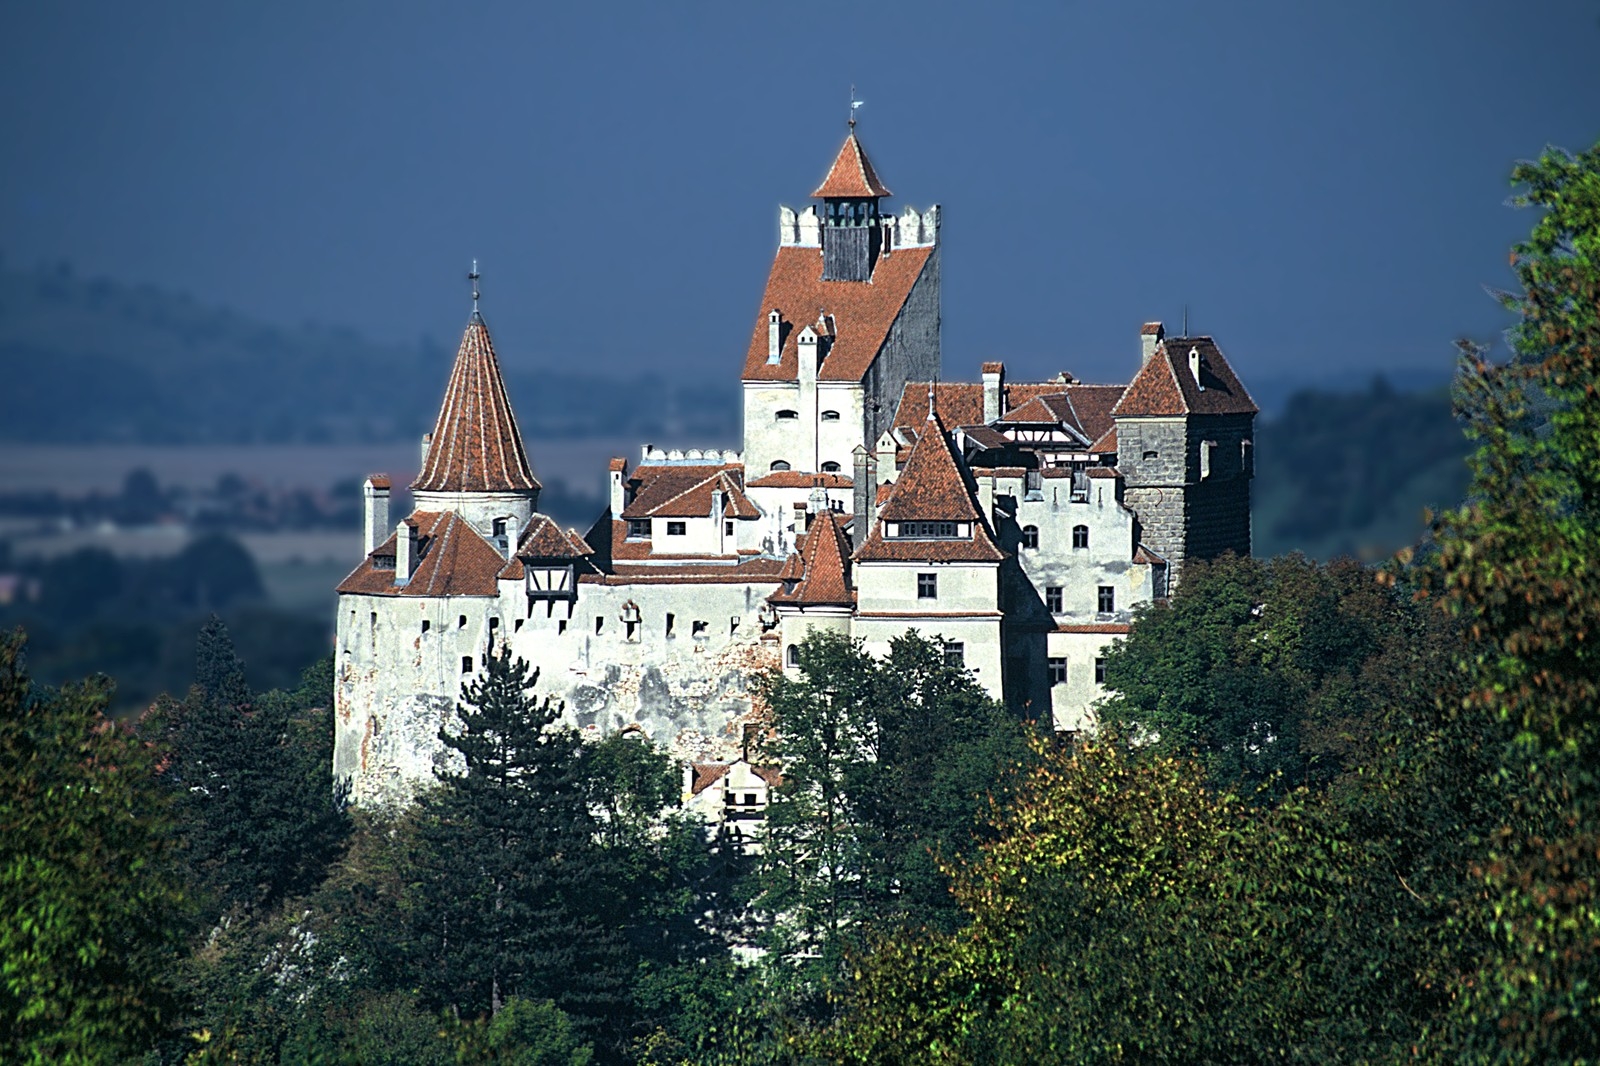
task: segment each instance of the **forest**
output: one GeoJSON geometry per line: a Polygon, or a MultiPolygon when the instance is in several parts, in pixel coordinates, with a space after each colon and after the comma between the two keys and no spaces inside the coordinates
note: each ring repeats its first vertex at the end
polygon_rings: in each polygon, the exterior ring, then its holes
{"type": "Polygon", "coordinates": [[[456,766],[409,811],[385,815],[348,809],[330,775],[332,662],[315,664],[292,689],[252,690],[225,624],[201,627],[189,689],[123,725],[107,719],[104,679],[46,688],[30,681],[22,631],[0,644],[0,1058],[27,1063],[891,1063],[1590,1062],[1600,1060],[1600,577],[1600,151],[1599,146],[1575,157],[1554,150],[1514,171],[1518,201],[1539,216],[1511,257],[1522,291],[1501,296],[1514,318],[1509,362],[1463,342],[1454,400],[1473,446],[1466,502],[1433,518],[1426,538],[1382,564],[1226,558],[1190,565],[1173,597],[1144,611],[1106,660],[1109,695],[1094,736],[1066,742],[1011,718],[931,642],[909,634],[882,660],[835,636],[807,641],[796,674],[755,679],[768,722],[759,757],[780,771],[758,849],[713,836],[680,809],[677,769],[635,734],[583,744],[524,664],[500,653],[462,693],[456,724],[440,733],[456,766]]]}

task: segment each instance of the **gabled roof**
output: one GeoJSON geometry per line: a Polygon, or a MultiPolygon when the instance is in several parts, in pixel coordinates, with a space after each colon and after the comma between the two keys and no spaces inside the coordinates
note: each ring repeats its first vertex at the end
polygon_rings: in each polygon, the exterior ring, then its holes
{"type": "MultiPolygon", "coordinates": [[[[658,509],[700,486],[712,482],[725,473],[735,485],[742,487],[743,467],[738,464],[698,464],[647,464],[636,467],[629,479],[629,484],[635,487],[634,497],[624,509],[619,518],[642,518],[666,515],[658,509]]],[[[707,487],[704,509],[695,512],[693,516],[710,514],[709,491],[707,487]]]]}
{"type": "Polygon", "coordinates": [[[573,530],[564,531],[550,518],[542,514],[534,514],[519,541],[516,552],[517,557],[553,559],[586,557],[593,554],[593,549],[573,530]]]}
{"type": "Polygon", "coordinates": [[[1173,417],[1194,414],[1256,414],[1258,409],[1211,337],[1179,338],[1168,337],[1163,340],[1129,385],[1112,413],[1120,417],[1173,417]],[[1193,350],[1200,357],[1200,382],[1191,374],[1188,355],[1193,350]]]}
{"type": "Polygon", "coordinates": [[[854,557],[859,561],[916,560],[998,562],[1006,555],[995,545],[939,418],[928,419],[878,515],[878,521],[854,557]],[[882,536],[883,522],[948,521],[972,523],[973,535],[970,540],[887,540],[882,536]]]}
{"type": "Polygon", "coordinates": [[[855,199],[888,197],[893,194],[881,181],[852,130],[842,146],[826,178],[812,195],[817,198],[850,198],[855,199]]]}
{"type": "MultiPolygon", "coordinates": [[[[760,510],[745,494],[736,474],[743,471],[737,466],[703,467],[664,467],[658,469],[676,471],[693,470],[706,474],[697,480],[679,476],[656,477],[650,481],[648,491],[642,486],[634,501],[624,509],[624,518],[662,517],[716,517],[753,518],[761,516],[760,510]],[[722,514],[712,516],[713,495],[718,492],[723,494],[722,514]],[[679,490],[668,496],[673,489],[679,490]]],[[[651,468],[643,467],[636,474],[651,468]]]]}
{"type": "Polygon", "coordinates": [[[822,280],[822,258],[817,248],[780,246],[771,269],[747,353],[742,379],[749,381],[798,381],[798,333],[825,313],[832,317],[835,335],[818,370],[819,380],[858,382],[865,377],[935,249],[931,247],[900,248],[878,258],[870,282],[822,280]],[[768,363],[768,314],[775,309],[781,314],[779,362],[768,363]]]}
{"type": "Polygon", "coordinates": [[[418,554],[409,583],[399,587],[394,584],[395,572],[396,538],[393,534],[367,557],[338,587],[337,592],[432,597],[457,596],[494,596],[498,594],[497,576],[506,565],[505,557],[456,512],[417,512],[406,520],[418,529],[418,554]],[[378,557],[390,561],[382,568],[374,564],[378,557]]]}
{"type": "Polygon", "coordinates": [[[770,602],[792,604],[800,606],[850,606],[854,602],[849,573],[850,545],[845,530],[846,518],[829,510],[814,519],[804,538],[800,552],[791,555],[780,576],[781,580],[798,582],[791,593],[780,590],[769,597],[770,602]],[[793,569],[788,563],[797,563],[793,569]]]}
{"type": "Polygon", "coordinates": [[[461,342],[423,466],[412,486],[413,490],[437,492],[495,492],[539,490],[541,484],[535,479],[507,396],[493,345],[482,316],[474,310],[461,342]]]}

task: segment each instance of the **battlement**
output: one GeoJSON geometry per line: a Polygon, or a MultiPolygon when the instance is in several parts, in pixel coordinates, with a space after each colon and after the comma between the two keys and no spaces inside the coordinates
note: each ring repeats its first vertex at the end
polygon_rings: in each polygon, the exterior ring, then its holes
{"type": "MultiPolygon", "coordinates": [[[[929,247],[937,245],[940,226],[940,209],[937,204],[922,212],[908,205],[898,216],[890,215],[879,218],[878,224],[883,230],[883,248],[892,253],[896,248],[929,247]]],[[[821,220],[814,205],[799,212],[783,204],[780,208],[779,235],[780,247],[794,247],[821,248],[821,220]]]]}
{"type": "Polygon", "coordinates": [[[663,449],[650,444],[644,444],[641,450],[641,464],[665,464],[669,463],[696,464],[716,463],[725,465],[742,463],[742,453],[734,449],[697,448],[683,449],[663,449]]]}

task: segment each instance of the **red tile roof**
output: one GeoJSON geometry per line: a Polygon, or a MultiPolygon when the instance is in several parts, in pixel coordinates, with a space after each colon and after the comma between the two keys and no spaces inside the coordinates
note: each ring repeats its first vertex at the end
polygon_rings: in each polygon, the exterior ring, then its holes
{"type": "Polygon", "coordinates": [[[944,561],[999,561],[1006,556],[994,543],[940,420],[936,417],[926,423],[878,516],[879,520],[854,557],[859,561],[934,559],[944,561]],[[972,523],[973,533],[971,540],[887,540],[882,533],[884,521],[948,521],[972,523]]]}
{"type": "Polygon", "coordinates": [[[608,470],[615,472],[625,471],[627,467],[627,460],[621,457],[612,457],[609,461],[608,470]]]}
{"type": "Polygon", "coordinates": [[[871,367],[909,295],[934,251],[932,247],[904,248],[878,259],[870,283],[821,280],[822,260],[818,249],[786,246],[777,250],[748,350],[743,380],[798,381],[797,335],[802,327],[813,323],[825,312],[833,317],[837,334],[819,368],[819,380],[860,382],[871,367]],[[777,363],[768,363],[768,313],[777,308],[782,320],[780,358],[777,363]]]}
{"type": "Polygon", "coordinates": [[[1142,325],[1141,330],[1141,335],[1159,335],[1163,334],[1163,324],[1160,322],[1147,322],[1142,325]]]}
{"type": "Polygon", "coordinates": [[[538,490],[541,486],[533,474],[506,392],[493,345],[481,315],[474,311],[459,348],[423,467],[411,487],[415,490],[439,492],[497,492],[538,490]]]}
{"type": "Polygon", "coordinates": [[[986,361],[981,364],[981,373],[987,374],[992,373],[1003,374],[1004,370],[1004,363],[999,361],[986,361]]]}
{"type": "MultiPolygon", "coordinates": [[[[632,501],[623,509],[622,518],[645,518],[657,513],[657,509],[700,486],[717,480],[720,475],[726,474],[737,484],[742,485],[743,467],[737,464],[693,464],[685,465],[645,464],[635,469],[629,481],[636,488],[632,501]]],[[[709,493],[708,488],[704,510],[695,512],[696,516],[710,514],[709,493]]]]}
{"type": "Polygon", "coordinates": [[[749,488],[812,488],[820,478],[822,487],[837,489],[851,488],[853,484],[852,478],[836,473],[808,473],[792,470],[771,472],[747,483],[749,488]]]}
{"type": "Polygon", "coordinates": [[[374,565],[374,557],[393,559],[396,553],[396,536],[392,535],[380,546],[338,586],[337,592],[346,593],[439,597],[448,596],[494,596],[498,594],[497,577],[507,564],[505,557],[467,522],[454,512],[418,512],[407,518],[418,529],[418,556],[410,581],[401,587],[394,584],[395,571],[392,565],[380,568],[374,565]]]}
{"type": "Polygon", "coordinates": [[[389,476],[385,474],[374,474],[369,476],[367,480],[374,488],[381,489],[387,489],[391,488],[391,482],[389,476]]]}
{"type": "Polygon", "coordinates": [[[760,517],[760,510],[744,493],[737,479],[724,467],[715,473],[687,487],[676,495],[661,501],[642,513],[639,509],[638,499],[623,512],[628,517],[720,517],[751,518],[760,517]],[[716,491],[723,494],[722,515],[712,515],[713,495],[716,491]]]}
{"type": "Polygon", "coordinates": [[[845,530],[846,518],[830,511],[815,519],[806,534],[800,552],[791,555],[785,565],[782,580],[798,580],[793,592],[778,591],[768,598],[771,602],[810,606],[850,606],[854,602],[849,573],[850,545],[845,530]],[[797,561],[800,565],[792,570],[789,564],[797,561]]]}
{"type": "Polygon", "coordinates": [[[842,146],[833,165],[824,181],[812,194],[815,198],[878,198],[892,196],[890,190],[881,182],[852,130],[842,146]]]}
{"type": "Polygon", "coordinates": [[[1077,634],[1091,634],[1126,635],[1130,630],[1130,625],[1118,623],[1091,623],[1089,624],[1059,624],[1054,627],[1054,632],[1077,634]]]}
{"type": "Polygon", "coordinates": [[[1211,337],[1169,338],[1163,340],[1135,377],[1114,409],[1115,415],[1171,417],[1193,414],[1256,414],[1258,409],[1211,337]],[[1191,375],[1188,356],[1192,349],[1200,355],[1200,383],[1191,375]]]}
{"type": "Polygon", "coordinates": [[[515,554],[520,557],[537,558],[581,558],[593,554],[593,549],[573,530],[563,532],[553,520],[543,514],[535,514],[522,535],[515,554]]]}

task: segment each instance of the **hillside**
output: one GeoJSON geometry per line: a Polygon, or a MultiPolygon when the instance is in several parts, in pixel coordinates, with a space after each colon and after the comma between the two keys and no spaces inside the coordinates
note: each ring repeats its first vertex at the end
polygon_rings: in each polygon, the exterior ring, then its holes
{"type": "MultiPolygon", "coordinates": [[[[5,366],[9,386],[0,392],[0,440],[46,443],[352,443],[413,439],[431,424],[453,351],[434,341],[402,346],[374,344],[351,330],[314,324],[291,328],[270,325],[160,288],[77,277],[68,265],[30,271],[0,270],[0,364],[5,366]]],[[[730,382],[661,381],[640,375],[626,391],[605,375],[555,372],[535,367],[507,366],[506,381],[525,433],[534,439],[612,434],[683,436],[709,441],[731,440],[736,433],[737,396],[730,382]]]]}
{"type": "Polygon", "coordinates": [[[1398,392],[1380,378],[1362,392],[1301,391],[1290,398],[1279,416],[1261,421],[1257,430],[1258,469],[1253,490],[1254,553],[1262,558],[1297,550],[1320,559],[1349,554],[1365,561],[1378,561],[1416,540],[1424,530],[1423,511],[1458,504],[1466,487],[1468,445],[1444,389],[1416,392],[1398,392]]]}

